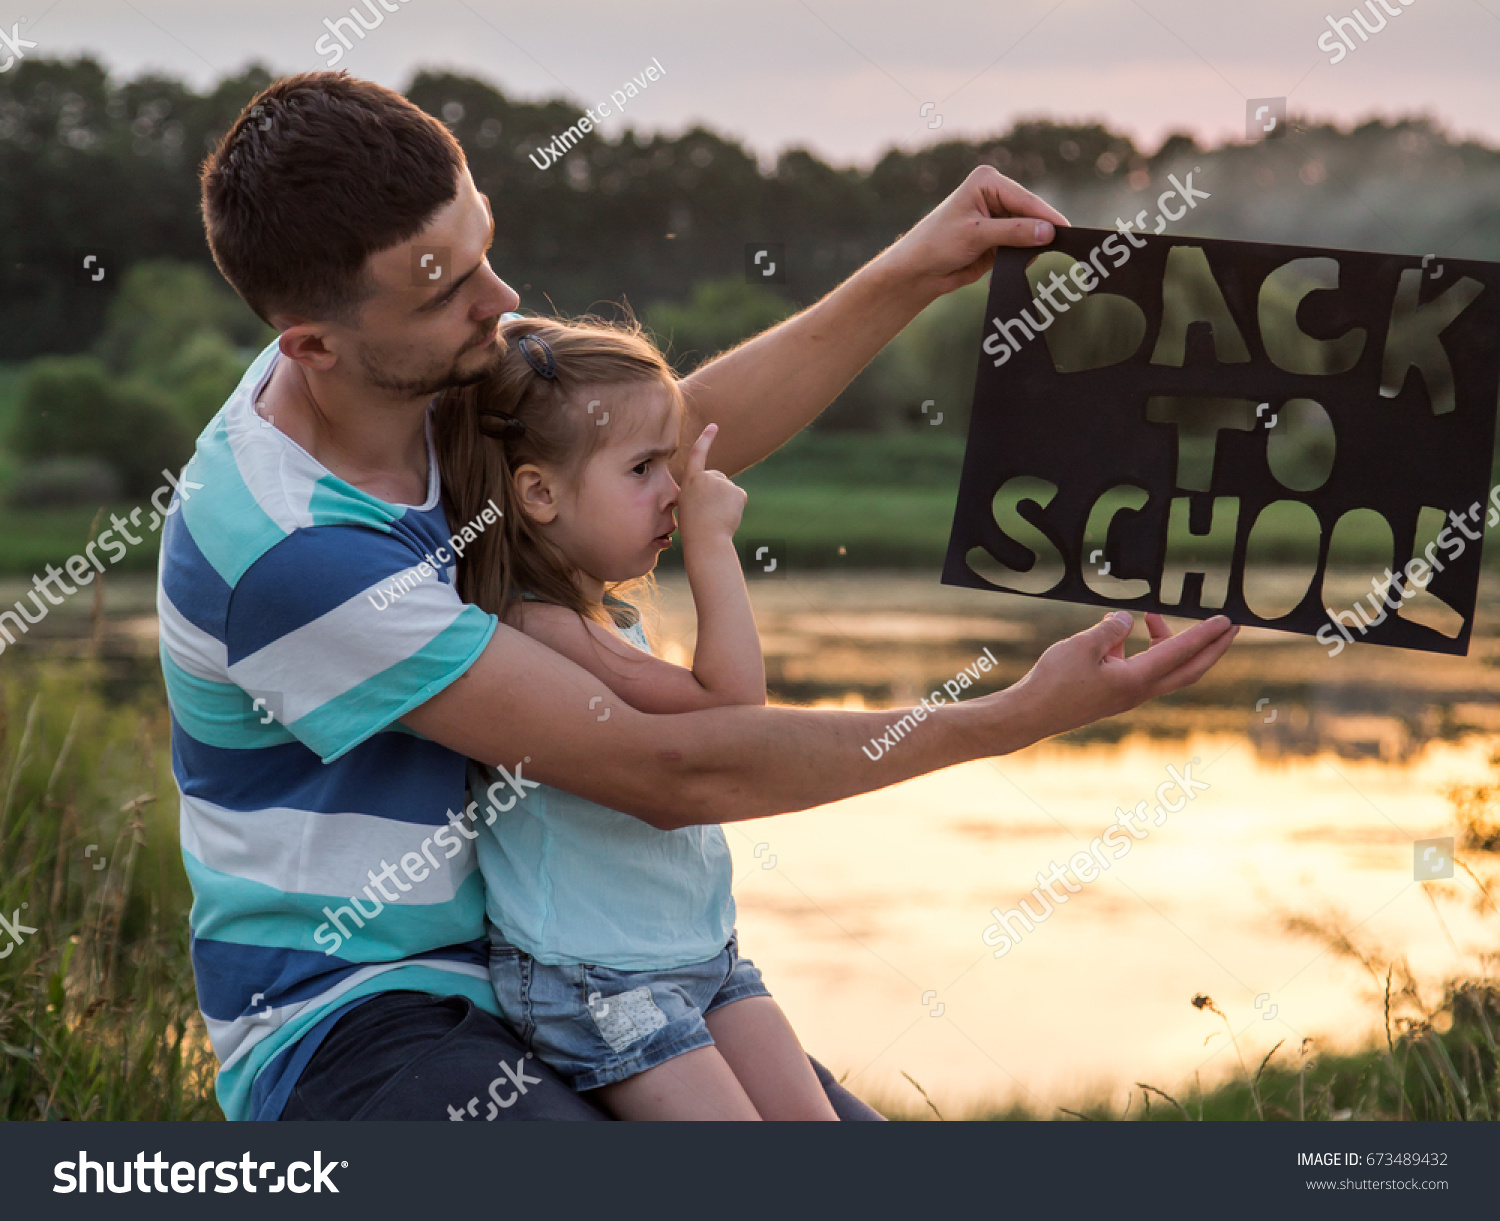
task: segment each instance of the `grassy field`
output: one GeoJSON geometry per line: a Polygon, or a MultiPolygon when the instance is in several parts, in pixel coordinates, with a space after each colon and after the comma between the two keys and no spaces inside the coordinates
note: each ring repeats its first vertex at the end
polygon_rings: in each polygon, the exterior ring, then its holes
{"type": "Polygon", "coordinates": [[[0,438],[8,435],[13,423],[18,400],[18,392],[25,366],[18,363],[0,363],[0,438]]]}
{"type": "Polygon", "coordinates": [[[21,913],[24,925],[35,928],[0,961],[0,1119],[219,1119],[212,1091],[214,1061],[196,1004],[188,952],[187,916],[192,901],[178,846],[176,787],[170,769],[167,713],[159,684],[132,699],[101,694],[102,675],[89,664],[37,669],[8,658],[0,710],[0,911],[21,913]]]}
{"type": "MultiPolygon", "coordinates": [[[[768,460],[737,477],[750,494],[738,538],[742,545],[753,540],[784,541],[789,565],[811,568],[940,568],[946,551],[963,456],[964,438],[933,430],[892,435],[804,432],[768,460]]],[[[33,509],[0,506],[0,575],[26,576],[80,552],[89,539],[95,508],[33,509]]],[[[1381,566],[1392,558],[1381,553],[1381,538],[1371,530],[1358,533],[1347,558],[1381,566]]],[[[119,562],[121,571],[153,571],[158,540],[151,536],[119,562]]],[[[1279,527],[1268,532],[1273,558],[1284,559],[1294,554],[1293,534],[1279,527]]],[[[127,517],[135,504],[105,505],[99,529],[107,529],[110,512],[127,517]]],[[[672,550],[662,558],[665,567],[680,567],[680,551],[672,550]]],[[[1228,550],[1204,552],[1204,558],[1224,560],[1228,550]]],[[[0,404],[4,398],[4,372],[0,369],[0,404]]]]}
{"type": "MultiPolygon", "coordinates": [[[[0,509],[0,576],[20,576],[43,572],[47,564],[60,566],[69,557],[81,553],[91,537],[91,528],[98,514],[98,525],[92,535],[110,529],[110,513],[117,513],[127,521],[134,505],[116,504],[98,508],[0,509]]],[[[129,548],[117,564],[109,565],[114,571],[151,572],[156,569],[159,540],[156,535],[144,535],[140,529],[132,528],[130,532],[143,540],[139,546],[129,548]]],[[[108,552],[96,551],[103,563],[108,564],[108,552]]],[[[141,522],[148,520],[148,514],[142,513],[141,522]]]]}

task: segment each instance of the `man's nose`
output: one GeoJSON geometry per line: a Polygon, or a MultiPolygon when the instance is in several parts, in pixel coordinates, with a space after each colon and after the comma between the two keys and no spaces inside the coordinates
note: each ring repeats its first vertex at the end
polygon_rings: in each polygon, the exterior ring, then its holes
{"type": "Polygon", "coordinates": [[[492,282],[486,285],[486,291],[476,299],[473,313],[476,320],[492,318],[515,310],[520,302],[520,297],[510,286],[496,275],[486,262],[483,274],[488,273],[486,279],[492,282]]]}

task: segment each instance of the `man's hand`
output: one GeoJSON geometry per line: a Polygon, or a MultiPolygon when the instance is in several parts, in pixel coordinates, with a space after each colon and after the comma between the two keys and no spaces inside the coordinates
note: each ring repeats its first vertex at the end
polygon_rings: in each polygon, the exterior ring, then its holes
{"type": "Polygon", "coordinates": [[[881,256],[896,273],[919,285],[928,300],[979,279],[992,268],[996,246],[1027,247],[1049,244],[1054,235],[1053,226],[1069,224],[1064,216],[1034,194],[987,165],[976,167],[956,190],[881,256]]]}
{"type": "Polygon", "coordinates": [[[719,536],[732,537],[740,524],[747,497],[747,493],[720,471],[705,469],[708,451],[718,430],[717,424],[707,424],[689,454],[678,498],[677,513],[684,550],[700,541],[719,536]]]}
{"type": "Polygon", "coordinates": [[[1158,613],[1145,614],[1150,640],[1147,650],[1127,659],[1123,648],[1134,621],[1128,612],[1115,610],[1094,627],[1051,645],[1020,681],[1008,690],[1024,707],[1023,717],[1031,740],[1039,740],[1130,709],[1147,700],[1194,683],[1222,656],[1240,630],[1224,616],[1215,616],[1175,636],[1158,613]]]}

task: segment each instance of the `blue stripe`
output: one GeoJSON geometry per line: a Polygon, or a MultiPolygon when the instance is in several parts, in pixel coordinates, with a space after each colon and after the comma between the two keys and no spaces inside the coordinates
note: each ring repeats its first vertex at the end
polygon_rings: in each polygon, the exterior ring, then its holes
{"type": "MultiPolygon", "coordinates": [[[[200,1007],[206,1017],[228,1021],[251,1012],[254,993],[264,993],[256,1008],[270,1004],[278,1006],[305,1000],[331,988],[369,963],[351,963],[336,956],[293,949],[242,944],[195,936],[189,939],[200,1007]]],[[[485,966],[488,960],[488,940],[483,936],[470,941],[411,958],[411,962],[434,960],[485,966]]]]}
{"type": "Polygon", "coordinates": [[[250,750],[226,748],[205,743],[188,734],[174,712],[171,722],[174,775],[183,794],[232,810],[250,812],[278,806],[318,813],[361,813],[419,825],[444,825],[449,808],[459,813],[464,799],[465,758],[437,742],[392,728],[371,737],[330,765],[297,740],[250,750]]]}
{"type": "Polygon", "coordinates": [[[185,620],[222,643],[225,637],[224,623],[232,590],[204,556],[179,512],[167,517],[164,529],[162,546],[161,583],[166,596],[185,620]]]}
{"type": "MultiPolygon", "coordinates": [[[[392,529],[397,533],[408,532],[412,537],[413,541],[422,551],[434,553],[439,546],[444,546],[450,541],[453,531],[448,523],[441,500],[432,509],[420,510],[409,507],[392,529]]],[[[455,562],[450,553],[449,563],[455,562]]],[[[460,531],[465,523],[458,523],[460,531]]]]}
{"type": "Polygon", "coordinates": [[[293,532],[254,563],[236,585],[234,593],[234,632],[228,643],[230,666],[399,574],[424,561],[407,541],[391,535],[381,536],[366,527],[338,525],[304,528],[293,532]]]}
{"type": "Polygon", "coordinates": [[[364,964],[350,964],[339,958],[282,948],[241,945],[194,936],[189,940],[200,1010],[209,1018],[228,1021],[251,1011],[254,994],[263,994],[256,1008],[269,1004],[284,1004],[313,995],[332,987],[364,964]]]}

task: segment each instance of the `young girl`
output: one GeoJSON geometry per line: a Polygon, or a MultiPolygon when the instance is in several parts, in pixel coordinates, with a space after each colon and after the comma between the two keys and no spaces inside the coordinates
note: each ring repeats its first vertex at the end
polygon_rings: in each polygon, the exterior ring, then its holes
{"type": "MultiPolygon", "coordinates": [[[[591,671],[621,701],[649,714],[765,702],[765,669],[734,541],[746,494],[719,472],[704,468],[716,425],[707,426],[693,446],[680,488],[667,467],[679,449],[684,403],[672,370],[638,326],[517,319],[501,323],[507,353],[499,369],[477,384],[444,392],[436,411],[435,438],[450,521],[470,521],[492,498],[503,513],[459,561],[459,594],[591,671]],[[697,645],[691,670],[654,658],[631,597],[678,529],[698,619],[697,645]]],[[[490,972],[503,1015],[537,1056],[621,1119],[836,1119],[803,1051],[752,962],[737,953],[729,852],[720,826],[665,830],[560,790],[527,782],[527,796],[492,803],[477,846],[492,926],[490,972]]],[[[477,766],[470,780],[476,797],[500,776],[477,766]]]]}

